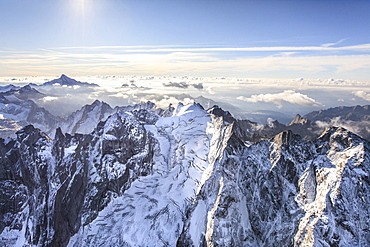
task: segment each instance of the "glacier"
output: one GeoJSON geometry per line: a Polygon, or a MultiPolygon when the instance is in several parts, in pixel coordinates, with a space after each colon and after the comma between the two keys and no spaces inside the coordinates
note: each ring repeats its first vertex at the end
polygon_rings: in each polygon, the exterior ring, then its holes
{"type": "MultiPolygon", "coordinates": [[[[81,120],[83,114],[97,123],[90,133],[70,134],[66,131],[72,127],[60,127],[55,130],[53,138],[31,125],[25,126],[16,133],[16,138],[0,139],[0,242],[2,246],[242,246],[367,246],[370,241],[370,212],[369,208],[370,170],[369,142],[342,127],[328,127],[319,137],[308,141],[288,130],[284,130],[271,138],[253,139],[250,132],[251,122],[236,120],[227,112],[216,106],[206,110],[199,104],[177,106],[162,110],[150,103],[124,108],[110,108],[99,101],[75,114],[81,120]],[[106,111],[99,111],[106,106],[106,111]]],[[[72,125],[83,130],[84,123],[76,121],[72,125]]]]}

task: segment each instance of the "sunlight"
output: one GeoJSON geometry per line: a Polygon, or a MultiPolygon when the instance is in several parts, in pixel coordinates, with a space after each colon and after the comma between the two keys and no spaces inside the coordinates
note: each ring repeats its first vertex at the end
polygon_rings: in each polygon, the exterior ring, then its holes
{"type": "Polygon", "coordinates": [[[92,18],[93,8],[93,1],[89,0],[69,0],[67,7],[67,15],[70,17],[69,22],[70,26],[71,24],[70,30],[74,30],[76,33],[75,39],[78,39],[83,42],[86,40],[86,37],[89,32],[89,26],[93,17],[92,18]]]}
{"type": "Polygon", "coordinates": [[[67,11],[70,11],[70,13],[75,21],[79,23],[85,23],[89,18],[90,20],[91,16],[93,8],[93,1],[89,0],[69,0],[67,7],[67,11]]]}
{"type": "Polygon", "coordinates": [[[70,1],[73,13],[80,21],[85,21],[87,16],[87,14],[91,8],[91,1],[89,0],[72,0],[74,1],[70,1]]]}

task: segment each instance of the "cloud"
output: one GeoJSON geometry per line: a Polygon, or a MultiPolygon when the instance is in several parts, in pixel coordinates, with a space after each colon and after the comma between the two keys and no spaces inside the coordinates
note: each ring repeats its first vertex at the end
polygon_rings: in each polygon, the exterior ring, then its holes
{"type": "Polygon", "coordinates": [[[167,83],[163,83],[163,85],[167,87],[171,87],[184,88],[184,89],[189,87],[189,85],[184,82],[169,82],[167,83]]]}
{"type": "Polygon", "coordinates": [[[340,118],[342,117],[335,117],[326,122],[324,121],[315,121],[315,123],[318,127],[322,129],[333,126],[342,127],[364,138],[368,137],[370,133],[370,121],[362,120],[363,121],[358,121],[344,120],[340,118]]]}
{"type": "Polygon", "coordinates": [[[329,47],[337,45],[345,41],[346,40],[348,39],[342,39],[337,42],[331,43],[329,43],[323,44],[322,47],[329,47]]]}
{"type": "Polygon", "coordinates": [[[242,100],[247,102],[251,102],[255,103],[260,102],[275,103],[278,107],[282,107],[282,102],[288,102],[293,104],[297,104],[305,106],[313,106],[317,107],[322,106],[322,104],[309,97],[306,95],[296,92],[293,90],[285,90],[284,92],[275,94],[263,94],[253,95],[249,98],[242,96],[237,97],[237,99],[242,100]]]}
{"type": "Polygon", "coordinates": [[[70,50],[98,50],[103,51],[108,49],[118,51],[121,53],[161,53],[184,52],[258,52],[275,51],[279,52],[292,51],[370,51],[370,43],[366,44],[353,45],[349,46],[333,47],[332,46],[339,44],[347,39],[343,39],[333,43],[329,43],[317,46],[273,46],[251,47],[199,47],[177,46],[111,46],[113,47],[106,46],[84,47],[62,47],[56,48],[63,51],[67,49],[70,50]]]}
{"type": "Polygon", "coordinates": [[[246,47],[199,47],[177,46],[151,46],[133,47],[123,46],[101,47],[72,47],[48,49],[42,49],[34,51],[0,51],[0,70],[7,73],[2,76],[29,75],[52,75],[66,73],[82,75],[105,75],[112,74],[159,75],[170,74],[200,76],[241,76],[256,77],[255,75],[268,72],[270,77],[282,78],[281,74],[297,77],[301,76],[328,77],[353,77],[351,79],[368,80],[370,68],[370,44],[362,44],[350,46],[337,46],[338,42],[319,46],[296,46],[246,47]],[[250,52],[255,53],[251,57],[250,52]]]}
{"type": "Polygon", "coordinates": [[[59,97],[49,96],[45,96],[47,97],[43,97],[41,100],[44,102],[47,102],[57,100],[58,98],[59,97]]]}
{"type": "Polygon", "coordinates": [[[126,93],[122,93],[121,92],[114,94],[108,96],[112,97],[121,98],[127,99],[131,96],[130,95],[126,93]]]}
{"type": "Polygon", "coordinates": [[[200,90],[204,89],[203,84],[202,83],[198,83],[196,84],[190,84],[195,88],[200,90]]]}
{"type": "Polygon", "coordinates": [[[370,101],[370,93],[366,93],[365,91],[356,91],[351,94],[354,94],[356,96],[361,98],[367,101],[370,101]]]}
{"type": "Polygon", "coordinates": [[[203,84],[201,83],[192,83],[192,84],[184,82],[168,82],[166,83],[162,83],[163,86],[168,87],[175,87],[185,89],[189,88],[189,86],[191,86],[195,88],[200,90],[204,89],[203,84]]]}
{"type": "Polygon", "coordinates": [[[216,94],[216,93],[213,88],[213,86],[210,86],[206,87],[206,92],[207,90],[208,94],[212,95],[216,94]]]}
{"type": "Polygon", "coordinates": [[[184,104],[185,105],[194,104],[194,100],[190,98],[179,99],[172,96],[163,95],[161,99],[157,99],[150,97],[152,96],[143,97],[141,100],[141,102],[151,101],[151,102],[155,103],[156,107],[165,109],[166,108],[171,104],[174,106],[176,106],[180,103],[184,104]]]}
{"type": "Polygon", "coordinates": [[[296,54],[297,54],[297,52],[279,52],[279,55],[284,56],[290,56],[296,54]]]}

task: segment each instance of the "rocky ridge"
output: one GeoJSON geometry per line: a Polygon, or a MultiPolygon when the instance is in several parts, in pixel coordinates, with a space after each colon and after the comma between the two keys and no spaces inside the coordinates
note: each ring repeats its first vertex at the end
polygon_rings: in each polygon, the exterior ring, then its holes
{"type": "MultiPolygon", "coordinates": [[[[370,201],[370,170],[369,142],[342,128],[334,127],[328,128],[317,138],[312,141],[304,140],[290,131],[284,131],[271,138],[254,143],[248,141],[249,135],[245,127],[254,123],[236,121],[229,113],[216,106],[206,111],[198,104],[187,106],[181,105],[166,111],[156,109],[149,103],[143,107],[118,110],[104,120],[99,122],[90,134],[67,134],[58,127],[52,140],[40,130],[30,125],[17,132],[17,138],[0,140],[0,244],[8,246],[239,246],[366,246],[370,239],[370,212],[368,208],[370,201]]],[[[301,124],[302,120],[297,118],[292,124],[301,124]]]]}

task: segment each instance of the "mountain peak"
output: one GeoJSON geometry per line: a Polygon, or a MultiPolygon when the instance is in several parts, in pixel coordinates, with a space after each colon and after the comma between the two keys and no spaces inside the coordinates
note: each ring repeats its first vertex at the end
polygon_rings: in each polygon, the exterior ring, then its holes
{"type": "Polygon", "coordinates": [[[224,120],[230,123],[234,122],[235,120],[235,118],[231,115],[229,111],[225,111],[217,105],[215,105],[207,111],[209,112],[209,113],[219,117],[223,117],[224,120]]]}
{"type": "Polygon", "coordinates": [[[62,86],[98,86],[98,85],[93,83],[81,82],[76,80],[69,77],[64,74],[63,73],[60,77],[60,78],[49,81],[41,85],[45,86],[49,86],[53,85],[58,84],[62,86]]]}
{"type": "Polygon", "coordinates": [[[5,86],[0,86],[0,93],[8,92],[9,91],[13,90],[17,90],[21,87],[17,86],[12,85],[14,84],[10,84],[5,86]]]}
{"type": "Polygon", "coordinates": [[[99,101],[101,100],[96,99],[92,104],[92,105],[96,106],[94,105],[99,105],[103,103],[104,102],[99,101]]]}
{"type": "Polygon", "coordinates": [[[32,125],[28,125],[16,132],[18,142],[25,142],[28,144],[34,144],[41,138],[43,138],[47,140],[47,141],[51,141],[51,139],[43,132],[40,129],[36,128],[32,125]]]}
{"type": "Polygon", "coordinates": [[[318,138],[318,140],[321,146],[320,149],[325,151],[326,152],[329,148],[329,146],[335,147],[334,150],[337,151],[342,151],[348,148],[359,145],[361,143],[367,142],[359,136],[348,130],[342,127],[327,127],[324,131],[318,138]]]}
{"type": "Polygon", "coordinates": [[[296,138],[296,135],[290,130],[286,130],[282,132],[281,132],[274,137],[273,139],[274,143],[278,145],[279,146],[288,146],[291,141],[295,138],[296,138]]]}
{"type": "Polygon", "coordinates": [[[298,124],[303,125],[310,122],[308,119],[304,118],[299,114],[297,114],[294,118],[288,125],[289,126],[293,125],[294,124],[298,124]]]}
{"type": "Polygon", "coordinates": [[[69,77],[64,74],[62,74],[59,79],[66,82],[73,81],[77,81],[69,77]]]}

